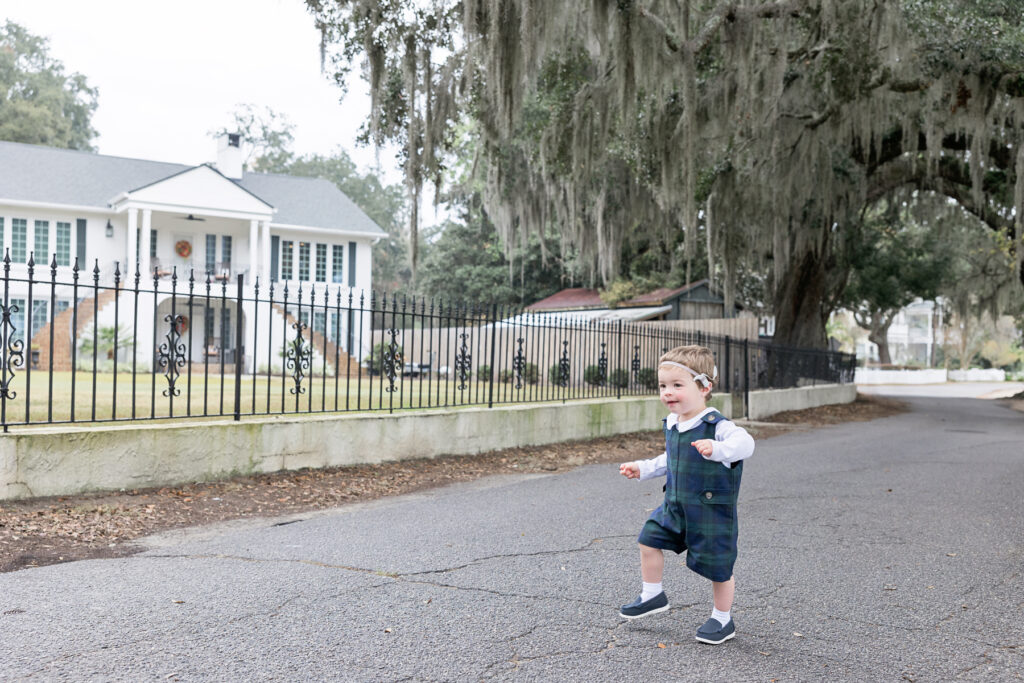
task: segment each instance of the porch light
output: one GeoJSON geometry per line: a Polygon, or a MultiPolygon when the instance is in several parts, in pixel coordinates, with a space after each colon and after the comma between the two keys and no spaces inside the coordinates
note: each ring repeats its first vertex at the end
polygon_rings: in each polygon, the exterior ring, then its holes
{"type": "Polygon", "coordinates": [[[105,233],[108,238],[113,237],[114,231],[111,221],[108,219],[105,229],[105,233]]]}

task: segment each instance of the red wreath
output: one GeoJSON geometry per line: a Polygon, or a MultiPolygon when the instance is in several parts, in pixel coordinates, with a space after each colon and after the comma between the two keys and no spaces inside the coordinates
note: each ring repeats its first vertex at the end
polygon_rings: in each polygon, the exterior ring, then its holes
{"type": "Polygon", "coordinates": [[[179,240],[175,245],[175,251],[177,255],[183,258],[187,258],[191,255],[192,251],[192,246],[190,242],[186,240],[179,240]]]}
{"type": "Polygon", "coordinates": [[[175,325],[178,334],[184,334],[188,329],[190,320],[189,320],[188,316],[180,315],[182,316],[178,316],[178,320],[176,326],[175,325]]]}

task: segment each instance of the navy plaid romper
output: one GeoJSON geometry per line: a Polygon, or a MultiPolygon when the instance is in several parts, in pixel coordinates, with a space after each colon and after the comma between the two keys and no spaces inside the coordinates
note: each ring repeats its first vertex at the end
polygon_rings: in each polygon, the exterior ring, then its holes
{"type": "Polygon", "coordinates": [[[724,419],[716,410],[706,414],[695,427],[683,433],[674,428],[668,429],[663,422],[666,439],[667,473],[664,503],[653,512],[641,531],[638,541],[644,545],[680,553],[687,550],[686,565],[701,576],[717,582],[728,581],[732,576],[737,553],[738,524],[737,515],[737,502],[742,472],[742,460],[729,468],[701,456],[691,442],[703,439],[714,440],[717,423],[724,419]]]}

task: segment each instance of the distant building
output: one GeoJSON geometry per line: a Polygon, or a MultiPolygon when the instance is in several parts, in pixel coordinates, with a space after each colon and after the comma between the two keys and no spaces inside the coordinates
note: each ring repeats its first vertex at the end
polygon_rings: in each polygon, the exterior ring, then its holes
{"type": "MultiPolygon", "coordinates": [[[[941,344],[937,331],[942,328],[942,309],[935,301],[924,301],[919,299],[901,310],[894,318],[887,335],[890,357],[894,365],[914,365],[928,367],[933,366],[936,346],[941,344]]],[[[879,358],[877,345],[867,340],[866,334],[856,342],[856,356],[876,362],[879,358]]]]}
{"type": "Polygon", "coordinates": [[[723,318],[725,309],[723,298],[712,290],[708,281],[704,279],[675,289],[661,288],[619,303],[613,309],[605,303],[596,289],[572,288],[560,291],[527,307],[525,312],[542,314],[547,313],[572,313],[574,318],[587,319],[639,321],[660,320],[683,320],[723,318]]]}

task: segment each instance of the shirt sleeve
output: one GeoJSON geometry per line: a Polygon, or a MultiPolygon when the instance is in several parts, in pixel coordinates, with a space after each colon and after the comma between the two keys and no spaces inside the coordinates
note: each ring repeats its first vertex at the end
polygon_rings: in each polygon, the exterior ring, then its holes
{"type": "Polygon", "coordinates": [[[655,458],[635,461],[640,471],[640,481],[660,476],[664,476],[667,472],[667,453],[663,453],[655,458]]]}
{"type": "Polygon", "coordinates": [[[722,420],[716,427],[715,439],[712,454],[708,459],[722,463],[725,467],[731,467],[735,463],[750,457],[754,453],[755,441],[745,429],[728,420],[722,420]]]}

